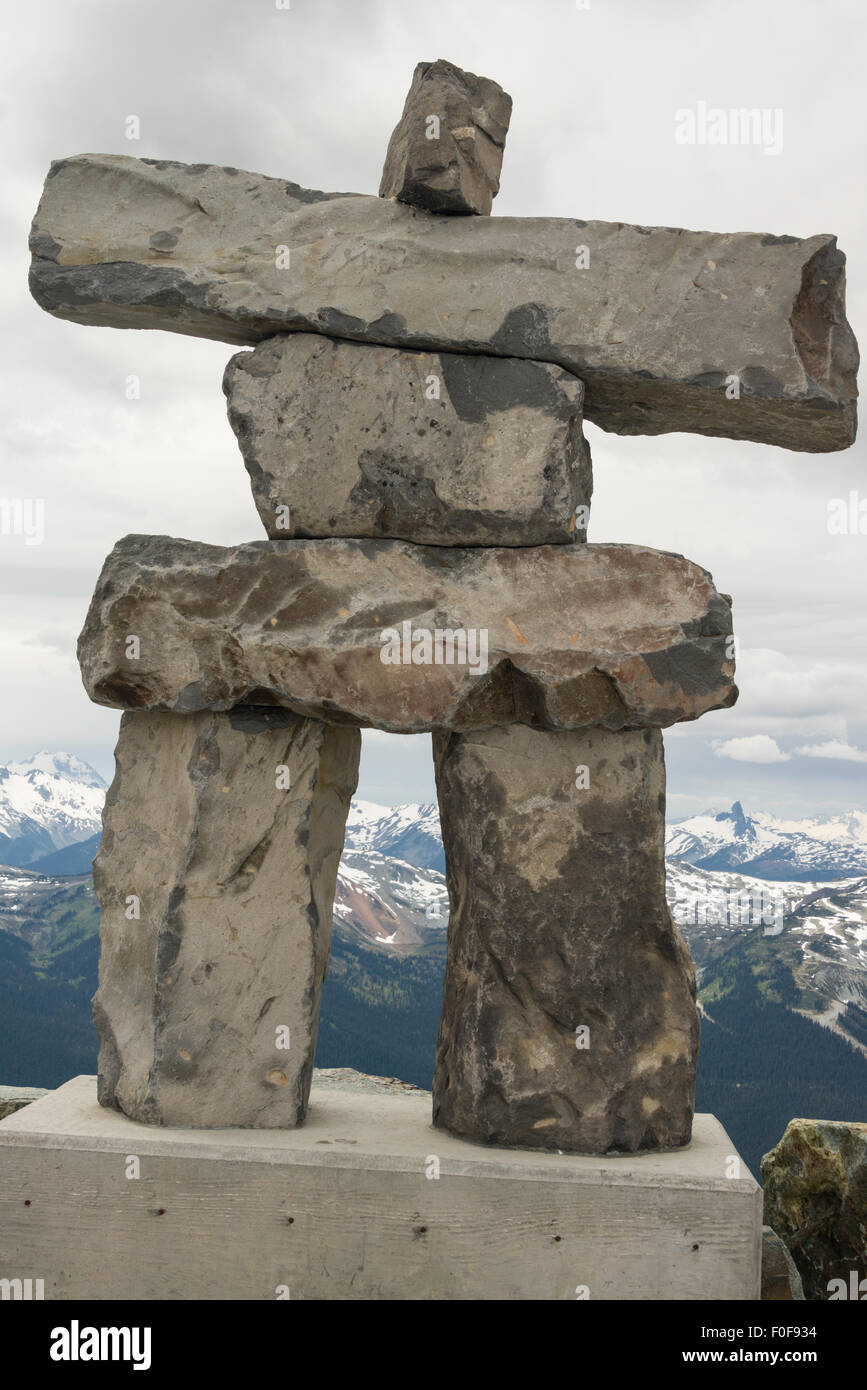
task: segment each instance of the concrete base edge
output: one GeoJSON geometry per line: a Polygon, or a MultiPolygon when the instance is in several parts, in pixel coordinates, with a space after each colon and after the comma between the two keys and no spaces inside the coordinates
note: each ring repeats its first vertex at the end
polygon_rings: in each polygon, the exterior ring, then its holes
{"type": "Polygon", "coordinates": [[[678,1152],[606,1159],[486,1148],[450,1137],[430,1125],[430,1097],[426,1092],[363,1091],[314,1084],[307,1124],[290,1131],[152,1129],[96,1105],[96,1078],[81,1076],[0,1122],[0,1288],[5,1298],[18,1296],[17,1279],[52,1300],[332,1299],[387,1300],[748,1300],[760,1298],[762,1192],[714,1116],[696,1115],[692,1145],[678,1152]]]}

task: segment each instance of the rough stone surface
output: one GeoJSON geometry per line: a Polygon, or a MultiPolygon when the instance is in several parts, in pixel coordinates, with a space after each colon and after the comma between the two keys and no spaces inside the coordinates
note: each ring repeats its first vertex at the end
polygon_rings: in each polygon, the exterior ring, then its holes
{"type": "Polygon", "coordinates": [[[102,909],[99,986],[93,1016],[100,1036],[99,1102],[147,1124],[284,1128],[299,1124],[305,1116],[315,1051],[320,993],[329,957],[334,889],[350,799],[356,785],[361,736],[281,711],[242,708],[223,714],[134,714],[123,717],[116,754],[117,771],[105,805],[102,842],[94,864],[94,883],[102,909]],[[127,919],[131,894],[140,900],[140,918],[127,919]],[[289,768],[290,788],[277,787],[279,768],[289,768]]]}
{"type": "Polygon", "coordinates": [[[376,197],[328,195],[239,170],[106,155],[82,155],[53,163],[33,226],[31,290],[44,309],[71,321],[122,328],[161,328],[245,345],[292,329],[421,350],[465,350],[558,363],[586,382],[585,416],[603,428],[627,434],[691,431],[819,452],[847,447],[854,439],[857,348],[844,314],[845,260],[831,235],[798,238],[750,233],[719,234],[552,218],[446,218],[376,197]],[[578,248],[586,246],[590,264],[578,269],[578,248]],[[740,398],[732,398],[731,376],[739,378],[740,398]]]}
{"type": "Polygon", "coordinates": [[[734,703],[730,601],[716,592],[710,574],[682,557],[637,546],[595,545],[471,550],[416,546],[397,541],[262,541],[227,549],[163,537],[131,536],[119,542],[105,562],[77,648],[85,686],[92,700],[115,708],[188,711],[274,703],[315,718],[408,733],[447,727],[468,729],[518,722],[544,728],[665,726],[734,703]],[[383,661],[406,654],[409,663],[383,661]]]}
{"type": "MultiPolygon", "coordinates": [[[[867,1278],[867,1123],[815,1120],[796,1118],[790,1122],[780,1142],[761,1160],[765,1220],[787,1245],[802,1278],[806,1299],[827,1301],[835,1292],[844,1299],[852,1297],[852,1272],[856,1272],[855,1286],[867,1278]],[[843,1280],[843,1292],[832,1287],[832,1280],[843,1280]]],[[[867,1292],[867,1282],[856,1295],[861,1301],[867,1292]]]]}
{"type": "Polygon", "coordinates": [[[47,1094],[45,1088],[0,1086],[0,1120],[4,1119],[47,1094]]]}
{"type": "Polygon", "coordinates": [[[690,1141],[699,1032],[693,964],[666,904],[664,846],[665,772],[660,732],[549,733],[514,727],[464,735],[435,733],[434,754],[450,903],[447,967],[433,1090],[434,1125],[485,1144],[602,1154],[681,1146],[690,1141]],[[590,787],[575,787],[579,768],[587,768],[590,787]]]}
{"type": "Polygon", "coordinates": [[[786,1245],[770,1227],[765,1225],[762,1230],[762,1280],[761,1297],[762,1301],[804,1301],[804,1295],[801,1277],[786,1245]]]}
{"type": "Polygon", "coordinates": [[[395,538],[435,545],[535,545],[584,539],[592,488],[590,454],[582,434],[583,383],[559,367],[517,359],[453,353],[431,354],[338,341],[309,334],[280,335],[230,360],[223,380],[230,421],[239,441],[261,520],[272,538],[333,536],[395,538]]]}
{"type": "Polygon", "coordinates": [[[376,1076],[360,1072],[352,1068],[313,1068],[313,1088],[317,1091],[332,1090],[347,1090],[355,1093],[429,1096],[430,1093],[412,1083],[405,1082],[397,1078],[376,1076]]]}
{"type": "Polygon", "coordinates": [[[380,189],[380,197],[393,198],[432,212],[488,215],[499,188],[499,178],[513,101],[495,81],[464,71],[442,58],[432,63],[417,64],[402,116],[390,139],[380,189]]]}

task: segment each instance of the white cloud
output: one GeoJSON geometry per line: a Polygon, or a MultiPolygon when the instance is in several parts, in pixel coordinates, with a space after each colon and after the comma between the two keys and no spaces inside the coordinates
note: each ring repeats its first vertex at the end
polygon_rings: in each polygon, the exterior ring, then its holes
{"type": "Polygon", "coordinates": [[[789,761],[792,755],[782,751],[774,739],[764,734],[757,734],[752,736],[731,739],[716,746],[714,751],[718,757],[723,757],[742,762],[769,764],[789,761]]]}
{"type": "Polygon", "coordinates": [[[867,762],[867,751],[863,751],[840,739],[834,739],[818,745],[806,745],[795,750],[796,755],[801,757],[820,758],[857,762],[867,762]]]}
{"type": "MultiPolygon", "coordinates": [[[[867,13],[843,0],[827,0],[805,41],[789,0],[731,0],[722,23],[718,6],[692,6],[686,24],[681,0],[576,6],[569,0],[440,0],[435,9],[385,0],[299,0],[287,10],[220,0],[194,4],[43,1],[9,10],[6,161],[0,197],[0,297],[10,344],[0,445],[7,458],[3,494],[46,499],[46,538],[43,546],[0,545],[0,580],[6,601],[0,643],[0,761],[43,746],[68,747],[106,768],[118,714],[89,704],[73,661],[75,644],[104,555],[129,531],[177,535],[223,545],[262,535],[239,450],[226,420],[219,380],[232,346],[170,334],[82,328],[43,314],[27,293],[27,234],[50,158],[88,150],[228,164],[298,181],[308,187],[376,192],[387,143],[417,61],[441,55],[502,82],[516,100],[495,216],[555,216],[802,235],[832,230],[848,253],[848,317],[863,340],[867,318],[866,202],[852,170],[864,166],[863,41],[867,13]],[[785,105],[785,144],[772,172],[760,149],[676,145],[673,113],[700,100],[725,107],[785,105]],[[123,121],[132,112],[142,119],[142,140],[127,142],[123,121]],[[128,403],[123,384],[130,373],[141,377],[141,400],[128,403]],[[575,100],[575,64],[582,68],[581,101],[575,100]]],[[[867,435],[845,453],[815,456],[693,434],[621,438],[589,425],[596,474],[590,537],[682,552],[705,567],[734,599],[739,704],[667,733],[677,770],[670,794],[694,793],[699,804],[723,795],[719,784],[744,780],[758,807],[789,779],[815,779],[791,813],[807,814],[825,787],[861,774],[852,756],[792,758],[780,748],[867,745],[864,698],[867,681],[867,540],[827,532],[827,500],[847,496],[863,474],[867,435]]],[[[424,800],[431,785],[430,739],[397,739],[365,731],[369,799],[424,800]]]]}

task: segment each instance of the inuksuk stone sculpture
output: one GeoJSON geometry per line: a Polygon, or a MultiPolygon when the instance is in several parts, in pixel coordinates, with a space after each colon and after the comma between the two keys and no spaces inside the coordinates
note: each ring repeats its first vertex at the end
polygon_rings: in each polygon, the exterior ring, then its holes
{"type": "Polygon", "coordinates": [[[582,418],[623,434],[687,430],[811,451],[843,449],[854,440],[857,350],[844,313],[844,259],[831,236],[725,235],[562,219],[491,218],[512,104],[501,87],[442,61],[420,65],[387,155],[380,196],[323,193],[235,169],[90,154],[54,163],[33,225],[31,291],[48,312],[82,324],[162,328],[255,348],[231,358],[222,383],[267,540],[226,548],[157,536],[126,536],[106,560],[78,646],[84,683],[93,701],[125,710],[94,879],[103,909],[100,984],[93,1009],[100,1037],[100,1101],[148,1124],[284,1127],[301,1123],[307,1107],[337,868],[363,727],[432,735],[451,904],[445,991],[433,1089],[433,1123],[481,1143],[601,1154],[685,1145],[690,1139],[699,1030],[692,963],[665,904],[663,728],[735,701],[731,601],[694,562],[639,546],[585,543],[593,483],[582,418]]]}

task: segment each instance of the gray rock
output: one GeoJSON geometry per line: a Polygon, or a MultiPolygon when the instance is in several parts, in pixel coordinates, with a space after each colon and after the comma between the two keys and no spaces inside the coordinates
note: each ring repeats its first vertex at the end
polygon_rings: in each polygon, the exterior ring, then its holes
{"type": "Polygon", "coordinates": [[[513,101],[495,81],[464,71],[445,60],[417,64],[402,116],[390,139],[380,189],[380,197],[393,198],[432,212],[488,215],[499,188],[499,178],[513,101]]]}
{"type": "Polygon", "coordinates": [[[802,1278],[804,1294],[808,1301],[863,1301],[867,1295],[867,1123],[796,1118],[790,1121],[779,1143],[761,1160],[765,1220],[786,1244],[802,1278]]]}
{"type": "Polygon", "coordinates": [[[315,1068],[313,1072],[313,1090],[317,1093],[324,1090],[351,1091],[368,1094],[413,1095],[428,1096],[430,1093],[412,1083],[405,1082],[397,1078],[370,1075],[351,1068],[315,1068]]]}
{"type": "Polygon", "coordinates": [[[544,728],[665,726],[734,703],[730,601],[717,593],[707,572],[680,556],[636,546],[599,545],[461,549],[364,540],[261,541],[228,549],[164,537],[130,536],[119,542],[105,562],[78,646],[85,687],[95,702],[128,709],[192,710],[229,708],[239,703],[280,705],[315,718],[406,733],[449,727],[467,729],[519,722],[544,728]]]}
{"type": "Polygon", "coordinates": [[[804,1301],[804,1294],[801,1277],[786,1245],[768,1225],[762,1227],[761,1301],[804,1301]]]}
{"type": "Polygon", "coordinates": [[[0,1121],[15,1113],[19,1110],[48,1094],[47,1090],[41,1088],[27,1087],[0,1086],[0,1121]]]}
{"type": "Polygon", "coordinates": [[[309,334],[279,335],[231,359],[223,379],[230,421],[238,438],[261,519],[270,537],[390,537],[436,545],[533,545],[584,540],[592,487],[591,455],[582,435],[583,384],[560,367],[517,359],[453,353],[430,354],[344,342],[309,334]]]}
{"type": "Polygon", "coordinates": [[[225,714],[125,714],[116,751],[117,772],[107,797],[101,846],[94,864],[94,883],[102,908],[99,988],[94,1000],[94,1018],[100,1038],[99,1102],[144,1123],[196,1127],[286,1128],[302,1123],[306,1110],[315,1050],[320,993],[330,950],[333,898],[349,803],[357,781],[360,735],[273,709],[240,708],[225,714]]]}
{"type": "Polygon", "coordinates": [[[483,1144],[601,1154],[680,1146],[690,1141],[699,1029],[692,961],[666,906],[664,846],[665,772],[660,732],[611,733],[600,729],[560,734],[515,727],[464,734],[435,733],[434,754],[450,902],[447,967],[433,1090],[434,1125],[483,1144]]]}
{"type": "Polygon", "coordinates": [[[313,194],[277,179],[220,168],[84,154],[53,163],[33,226],[31,290],[43,308],[63,319],[116,328],[159,328],[247,345],[280,332],[301,330],[372,343],[432,351],[469,351],[558,363],[585,381],[585,416],[605,429],[628,435],[691,431],[820,452],[848,447],[855,435],[857,346],[845,317],[845,258],[827,234],[804,239],[750,233],[718,234],[551,218],[444,218],[377,197],[313,194]]]}

